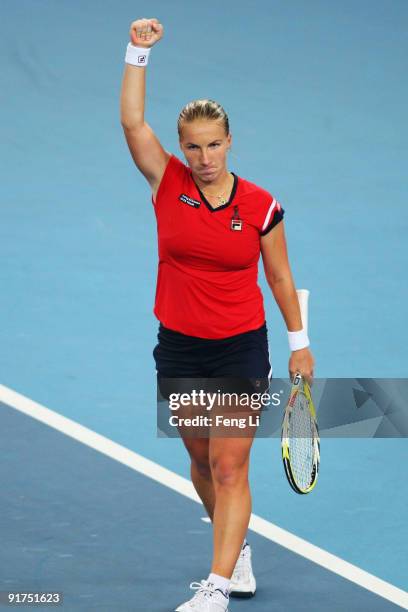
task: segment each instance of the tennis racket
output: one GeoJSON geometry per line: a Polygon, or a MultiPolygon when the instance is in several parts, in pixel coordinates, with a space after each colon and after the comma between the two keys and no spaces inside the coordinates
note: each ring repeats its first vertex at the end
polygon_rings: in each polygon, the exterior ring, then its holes
{"type": "MultiPolygon", "coordinates": [[[[320,442],[315,410],[309,385],[298,372],[294,378],[288,403],[285,410],[282,425],[281,443],[283,464],[288,481],[295,492],[301,494],[309,493],[314,487],[317,481],[320,459],[320,442]]],[[[309,290],[297,290],[300,305],[303,327],[307,329],[309,290]]]]}

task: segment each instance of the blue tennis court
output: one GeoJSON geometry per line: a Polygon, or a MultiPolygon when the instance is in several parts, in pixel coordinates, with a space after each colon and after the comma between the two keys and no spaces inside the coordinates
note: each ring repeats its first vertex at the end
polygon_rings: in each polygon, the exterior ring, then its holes
{"type": "MultiPolygon", "coordinates": [[[[407,2],[260,1],[252,8],[229,0],[217,6],[157,1],[134,6],[131,2],[78,3],[22,0],[4,3],[0,28],[1,106],[1,188],[0,413],[3,452],[0,591],[63,591],[63,610],[170,611],[186,598],[189,582],[201,579],[208,569],[211,551],[210,527],[189,483],[189,460],[180,440],[157,437],[155,372],[152,355],[158,325],[152,313],[157,267],[156,229],[148,184],[131,162],[120,124],[119,95],[130,22],[142,16],[159,17],[165,28],[164,40],[152,51],[149,67],[146,118],[167,149],[180,157],[175,120],[188,100],[206,96],[221,102],[229,114],[233,141],[230,169],[270,190],[283,205],[291,263],[297,284],[311,290],[309,324],[318,377],[406,377],[407,228],[406,187],[407,124],[406,119],[407,2]]],[[[256,439],[251,460],[253,515],[249,537],[259,589],[253,601],[231,601],[230,610],[351,611],[408,609],[407,440],[403,439],[322,439],[322,469],[313,494],[300,498],[290,490],[283,474],[278,439],[256,439]]],[[[274,375],[286,377],[288,351],[285,327],[260,268],[260,283],[265,299],[274,375]]]]}

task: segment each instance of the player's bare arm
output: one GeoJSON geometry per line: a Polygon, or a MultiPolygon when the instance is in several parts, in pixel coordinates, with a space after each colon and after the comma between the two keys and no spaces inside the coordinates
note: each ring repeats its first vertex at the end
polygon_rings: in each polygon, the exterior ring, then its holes
{"type": "MultiPolygon", "coordinates": [[[[163,147],[152,129],[145,120],[146,67],[133,65],[126,63],[123,78],[120,103],[121,122],[129,149],[135,164],[148,181],[155,197],[170,155],[163,147]]],[[[162,24],[155,18],[147,19],[143,18],[132,22],[129,34],[131,43],[135,46],[143,48],[150,48],[162,39],[164,31],[162,24]]]]}
{"type": "MultiPolygon", "coordinates": [[[[288,331],[297,331],[302,329],[302,323],[300,309],[295,286],[289,264],[283,220],[269,232],[261,238],[261,251],[266,279],[285,321],[288,331]]],[[[313,356],[309,348],[292,351],[289,363],[289,373],[291,377],[297,372],[301,373],[308,381],[312,383],[314,363],[313,356]]]]}

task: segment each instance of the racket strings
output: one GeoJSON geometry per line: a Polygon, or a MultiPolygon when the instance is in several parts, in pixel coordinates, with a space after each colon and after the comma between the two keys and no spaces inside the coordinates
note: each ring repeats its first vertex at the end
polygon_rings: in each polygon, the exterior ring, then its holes
{"type": "Polygon", "coordinates": [[[290,464],[292,472],[298,486],[302,489],[307,489],[311,483],[313,478],[314,456],[314,431],[313,420],[310,412],[307,398],[302,392],[298,392],[295,403],[292,410],[289,422],[290,456],[290,464]]]}

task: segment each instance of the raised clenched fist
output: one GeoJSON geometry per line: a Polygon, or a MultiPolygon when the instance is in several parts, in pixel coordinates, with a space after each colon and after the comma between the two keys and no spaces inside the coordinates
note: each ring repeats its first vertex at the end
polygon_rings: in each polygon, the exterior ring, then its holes
{"type": "Polygon", "coordinates": [[[130,29],[130,40],[133,45],[140,47],[150,48],[163,37],[164,29],[162,25],[156,18],[151,18],[149,19],[143,18],[132,22],[130,29]]]}

